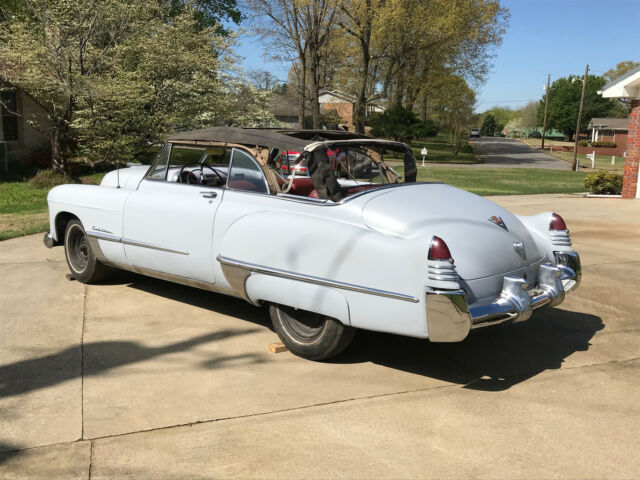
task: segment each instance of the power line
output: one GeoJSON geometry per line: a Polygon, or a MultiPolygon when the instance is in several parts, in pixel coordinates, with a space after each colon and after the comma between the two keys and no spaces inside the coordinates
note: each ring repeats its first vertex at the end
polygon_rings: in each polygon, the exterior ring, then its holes
{"type": "Polygon", "coordinates": [[[538,99],[524,99],[520,100],[490,100],[486,101],[478,102],[478,104],[489,103],[513,103],[524,102],[535,101],[538,99]]]}

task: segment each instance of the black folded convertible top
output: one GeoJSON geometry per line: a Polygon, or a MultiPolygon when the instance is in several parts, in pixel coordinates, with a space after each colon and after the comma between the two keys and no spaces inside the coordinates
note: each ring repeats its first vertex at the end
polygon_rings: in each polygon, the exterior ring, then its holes
{"type": "Polygon", "coordinates": [[[331,140],[368,139],[373,138],[366,136],[338,130],[304,130],[282,129],[246,128],[240,127],[211,127],[199,130],[177,133],[169,137],[168,141],[219,142],[232,143],[244,145],[268,147],[301,152],[305,146],[313,142],[331,140]]]}

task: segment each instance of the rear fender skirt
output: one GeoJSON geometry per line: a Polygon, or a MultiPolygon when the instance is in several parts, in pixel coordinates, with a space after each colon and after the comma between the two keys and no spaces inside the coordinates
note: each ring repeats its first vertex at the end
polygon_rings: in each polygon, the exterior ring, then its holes
{"type": "Polygon", "coordinates": [[[347,301],[343,294],[335,289],[320,286],[289,279],[254,273],[246,278],[245,285],[246,293],[250,301],[257,305],[262,301],[284,305],[317,313],[336,319],[345,325],[350,325],[349,310],[347,301]]]}

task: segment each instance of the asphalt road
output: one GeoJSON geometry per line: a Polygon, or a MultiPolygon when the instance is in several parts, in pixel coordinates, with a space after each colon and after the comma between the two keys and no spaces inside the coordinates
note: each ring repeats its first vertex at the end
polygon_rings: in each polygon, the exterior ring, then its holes
{"type": "Polygon", "coordinates": [[[125,273],[99,284],[87,285],[68,280],[63,248],[46,249],[37,235],[0,242],[0,479],[113,479],[240,478],[244,479],[409,478],[557,479],[561,478],[640,479],[638,440],[640,429],[640,242],[640,201],[589,199],[571,195],[494,196],[492,200],[516,213],[559,212],[567,222],[583,265],[583,284],[558,307],[540,310],[527,322],[478,330],[461,343],[438,344],[418,339],[360,331],[346,354],[330,362],[305,361],[287,352],[272,354],[267,345],[278,340],[264,311],[234,298],[125,273]]]}
{"type": "Polygon", "coordinates": [[[570,164],[526,145],[519,141],[513,139],[497,137],[481,137],[471,139],[476,156],[482,159],[484,163],[473,165],[473,167],[498,168],[534,168],[547,169],[570,170],[570,164]]]}

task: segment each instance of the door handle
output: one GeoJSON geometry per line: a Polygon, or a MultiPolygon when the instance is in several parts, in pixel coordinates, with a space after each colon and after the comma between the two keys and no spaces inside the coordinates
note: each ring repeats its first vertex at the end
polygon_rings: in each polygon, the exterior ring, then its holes
{"type": "Polygon", "coordinates": [[[202,197],[211,199],[212,198],[216,198],[217,196],[217,192],[213,191],[203,191],[205,192],[200,192],[202,196],[202,197]]]}

